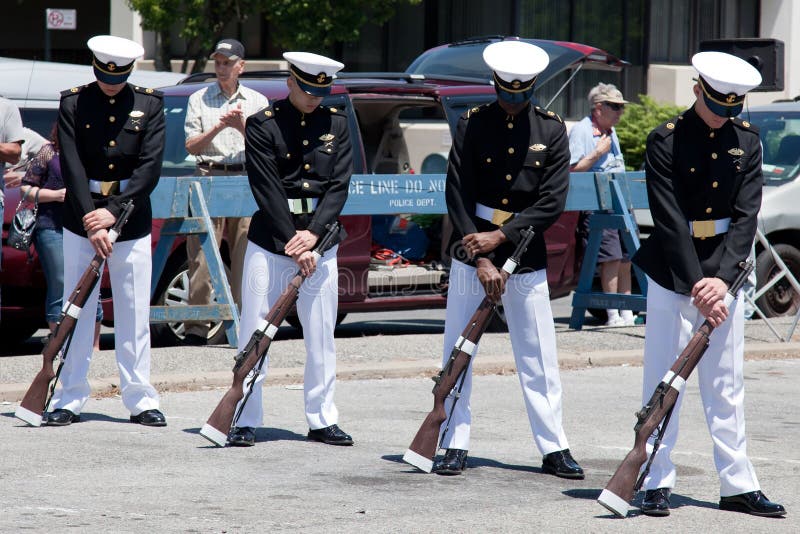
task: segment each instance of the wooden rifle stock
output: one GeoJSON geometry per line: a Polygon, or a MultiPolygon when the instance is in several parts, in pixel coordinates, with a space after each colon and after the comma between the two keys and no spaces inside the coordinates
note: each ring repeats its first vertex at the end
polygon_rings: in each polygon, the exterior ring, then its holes
{"type": "MultiPolygon", "coordinates": [[[[496,310],[497,305],[487,296],[481,302],[453,347],[448,361],[438,375],[433,378],[435,385],[432,391],[434,398],[433,410],[427,415],[403,457],[404,461],[427,473],[431,472],[433,465],[433,459],[438,448],[441,424],[446,420],[445,400],[458,384],[458,390],[454,397],[453,408],[460,393],[460,386],[463,382],[463,377],[480,340],[496,310]]],[[[505,281],[517,267],[534,234],[533,227],[522,231],[523,237],[512,256],[499,272],[505,281]]]]}
{"type": "MultiPolygon", "coordinates": [[[[243,387],[245,379],[255,369],[253,380],[259,374],[274,336],[278,328],[298,300],[300,287],[306,278],[299,269],[295,276],[267,314],[265,319],[252,335],[246,346],[235,358],[232,385],[222,398],[200,431],[201,435],[216,445],[222,447],[226,445],[229,432],[232,426],[237,406],[244,396],[243,387]]],[[[340,224],[336,221],[326,226],[327,232],[319,241],[313,252],[319,259],[339,232],[340,224]]],[[[250,390],[241,405],[239,414],[250,395],[250,390]]]]}
{"type": "MultiPolygon", "coordinates": [[[[710,336],[714,328],[706,319],[695,333],[670,369],[656,388],[650,399],[636,415],[635,438],[634,446],[621,463],[599,497],[598,502],[618,517],[626,517],[630,502],[643,483],[649,471],[650,463],[642,472],[642,467],[648,459],[646,444],[651,435],[657,435],[650,462],[656,453],[673,408],[689,377],[708,348],[710,336]]],[[[726,304],[730,304],[744,284],[753,267],[751,262],[740,262],[740,274],[730,287],[726,296],[726,304]]]]}
{"type": "MultiPolygon", "coordinates": [[[[48,407],[56,386],[78,318],[88,298],[101,276],[104,259],[99,254],[95,254],[66,303],[64,305],[54,332],[50,336],[42,352],[43,358],[42,368],[35,377],[15,413],[16,417],[32,426],[41,426],[42,416],[48,407]],[[59,354],[62,354],[62,359],[55,373],[52,365],[59,354]]],[[[109,238],[113,244],[133,210],[133,202],[129,201],[124,207],[122,213],[109,232],[109,238]]]]}

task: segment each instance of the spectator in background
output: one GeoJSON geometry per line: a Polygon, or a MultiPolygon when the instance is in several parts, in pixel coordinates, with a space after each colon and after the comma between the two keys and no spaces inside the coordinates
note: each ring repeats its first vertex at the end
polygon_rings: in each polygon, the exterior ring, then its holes
{"type": "MultiPolygon", "coordinates": [[[[245,150],[244,133],[246,118],[269,104],[267,98],[257,92],[239,84],[239,76],[244,70],[244,47],[238,40],[225,39],[218,42],[210,58],[214,61],[217,83],[190,95],[185,123],[186,149],[191,154],[197,156],[197,176],[245,175],[245,150]]],[[[231,261],[231,288],[233,297],[238,306],[241,302],[241,282],[250,218],[229,218],[212,218],[217,246],[221,243],[223,228],[227,233],[227,239],[231,261]]],[[[189,266],[189,305],[204,305],[210,302],[212,288],[207,263],[197,236],[188,236],[186,244],[189,266]]],[[[185,343],[191,345],[205,345],[208,339],[209,323],[204,321],[186,322],[185,343]]]]}
{"type": "MultiPolygon", "coordinates": [[[[624,172],[626,167],[614,127],[619,121],[624,111],[624,106],[627,102],[620,91],[614,85],[601,83],[590,90],[588,98],[591,107],[589,115],[573,126],[569,134],[570,146],[570,172],[624,172]]],[[[603,293],[631,294],[631,262],[623,250],[619,232],[615,229],[603,229],[600,251],[597,260],[600,265],[600,276],[603,293]]],[[[608,317],[606,326],[631,326],[635,324],[635,318],[631,310],[607,309],[608,317]]],[[[581,226],[585,246],[588,239],[589,222],[592,212],[583,212],[581,226]]]]}
{"type": "MultiPolygon", "coordinates": [[[[54,332],[56,324],[60,317],[63,300],[64,280],[63,227],[63,204],[66,190],[62,176],[57,138],[57,124],[53,124],[49,142],[31,130],[26,130],[44,140],[44,144],[36,155],[31,158],[27,171],[22,179],[21,192],[23,197],[32,202],[38,192],[39,207],[36,227],[34,233],[34,244],[47,282],[46,301],[46,318],[50,332],[54,332]]],[[[99,337],[101,321],[103,317],[102,306],[98,300],[93,345],[94,350],[99,350],[99,337]]]]}
{"type": "Polygon", "coordinates": [[[30,163],[48,141],[35,131],[26,127],[22,127],[23,139],[22,151],[18,162],[12,166],[5,169],[4,176],[5,188],[14,188],[20,186],[30,163]]]}
{"type": "MultiPolygon", "coordinates": [[[[5,164],[15,164],[19,161],[22,151],[22,145],[24,142],[21,117],[18,109],[10,100],[0,97],[0,160],[5,168],[5,164]]],[[[0,180],[0,216],[2,216],[4,209],[4,189],[3,182],[0,180]]],[[[0,271],[2,268],[2,247],[0,247],[0,271]]]]}

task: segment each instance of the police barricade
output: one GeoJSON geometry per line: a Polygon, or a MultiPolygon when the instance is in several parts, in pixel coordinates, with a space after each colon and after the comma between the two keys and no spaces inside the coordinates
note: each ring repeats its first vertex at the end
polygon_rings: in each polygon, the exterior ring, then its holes
{"type": "MultiPolygon", "coordinates": [[[[257,209],[246,176],[162,177],[151,195],[153,219],[165,219],[153,256],[152,297],[177,237],[183,235],[197,235],[206,259],[217,304],[181,306],[151,306],[150,323],[165,323],[197,320],[222,321],[230,345],[236,347],[239,318],[225,273],[225,267],[213,236],[212,217],[250,217],[257,209]]],[[[631,255],[638,247],[636,228],[629,208],[647,208],[643,172],[614,174],[572,173],[566,210],[590,211],[603,210],[593,221],[577,289],[573,298],[574,311],[570,327],[581,328],[586,307],[621,307],[644,311],[644,296],[629,296],[592,293],[591,288],[599,245],[600,225],[622,229],[625,244],[631,255]]],[[[405,213],[422,214],[446,214],[445,174],[352,175],[349,193],[342,215],[371,215],[405,213]]],[[[646,279],[637,271],[641,289],[646,292],[646,279]]]]}

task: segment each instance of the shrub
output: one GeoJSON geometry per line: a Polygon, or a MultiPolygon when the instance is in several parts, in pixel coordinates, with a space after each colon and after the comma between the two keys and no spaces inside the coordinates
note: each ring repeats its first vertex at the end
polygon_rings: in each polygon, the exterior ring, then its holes
{"type": "Polygon", "coordinates": [[[646,146],[646,139],[650,132],[658,125],[678,115],[684,109],[673,104],[663,104],[657,103],[650,97],[646,95],[639,95],[639,103],[627,104],[623,116],[615,128],[620,141],[621,149],[624,155],[627,170],[638,170],[642,168],[646,146]]]}

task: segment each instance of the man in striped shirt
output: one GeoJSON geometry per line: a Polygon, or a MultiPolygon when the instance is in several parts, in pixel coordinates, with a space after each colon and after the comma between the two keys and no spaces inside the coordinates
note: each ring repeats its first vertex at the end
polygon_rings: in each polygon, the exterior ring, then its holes
{"type": "MultiPolygon", "coordinates": [[[[245,174],[245,157],[244,130],[247,117],[269,105],[267,98],[261,94],[240,84],[239,77],[244,69],[244,47],[238,40],[225,39],[218,42],[210,58],[214,61],[217,83],[199,90],[190,96],[185,123],[186,150],[197,158],[197,174],[201,176],[231,175],[238,176],[245,174]]],[[[213,218],[215,235],[218,247],[225,229],[231,260],[231,271],[230,280],[233,297],[238,306],[241,301],[241,280],[250,218],[229,218],[213,218]]],[[[188,236],[186,245],[189,264],[189,303],[193,305],[204,305],[209,303],[212,288],[207,264],[201,249],[199,238],[195,236],[188,236]]],[[[187,322],[185,342],[192,345],[203,345],[207,343],[209,328],[208,322],[187,322]]]]}

